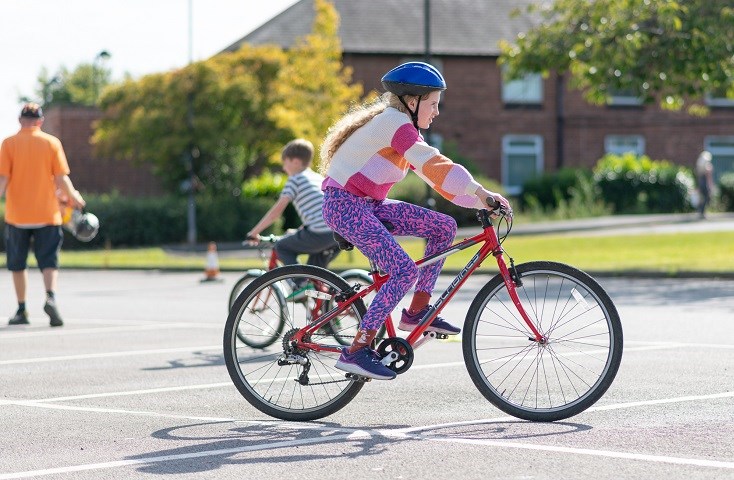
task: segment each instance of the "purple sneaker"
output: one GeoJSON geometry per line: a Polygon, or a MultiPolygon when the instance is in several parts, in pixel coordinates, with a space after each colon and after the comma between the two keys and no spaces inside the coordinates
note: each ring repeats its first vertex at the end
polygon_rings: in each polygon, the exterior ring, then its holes
{"type": "MultiPolygon", "coordinates": [[[[429,306],[426,306],[414,315],[409,314],[407,310],[403,308],[401,320],[398,326],[399,329],[405,331],[412,331],[418,324],[429,309],[429,306]]],[[[455,335],[460,333],[461,329],[450,324],[440,317],[436,317],[428,327],[426,330],[449,335],[455,335]]]]}
{"type": "Polygon", "coordinates": [[[342,352],[335,366],[337,368],[344,371],[370,378],[382,380],[390,380],[396,378],[396,373],[381,363],[379,355],[368,347],[363,347],[351,354],[347,353],[347,348],[342,349],[342,352]]]}

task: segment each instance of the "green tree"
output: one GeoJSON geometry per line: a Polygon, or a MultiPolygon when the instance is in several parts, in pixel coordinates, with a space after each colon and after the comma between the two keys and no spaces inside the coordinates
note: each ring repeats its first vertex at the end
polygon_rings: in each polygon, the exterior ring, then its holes
{"type": "Polygon", "coordinates": [[[534,28],[521,34],[514,43],[503,42],[500,62],[505,63],[509,77],[517,77],[525,73],[557,71],[570,73],[571,86],[584,90],[587,99],[594,103],[603,104],[612,93],[622,91],[636,94],[646,103],[659,103],[664,109],[679,109],[685,106],[690,113],[704,113],[702,101],[708,93],[734,98],[734,9],[731,0],[557,0],[543,7],[529,6],[529,13],[543,20],[534,28]]]}
{"type": "Polygon", "coordinates": [[[149,75],[107,89],[101,100],[103,116],[96,126],[93,141],[102,155],[132,158],[136,162],[153,164],[153,170],[174,193],[188,177],[186,159],[191,151],[194,172],[202,187],[211,193],[238,192],[244,179],[264,166],[270,158],[291,135],[287,129],[280,128],[267,116],[276,99],[272,93],[278,73],[286,62],[286,56],[279,47],[244,47],[236,52],[222,54],[171,72],[149,75]]]}
{"type": "Polygon", "coordinates": [[[341,44],[338,34],[339,16],[332,3],[325,0],[315,0],[315,18],[311,34],[297,41],[293,48],[288,52],[289,61],[280,72],[276,90],[279,100],[271,112],[271,116],[280,127],[290,129],[295,136],[306,138],[313,142],[317,152],[328,129],[349,107],[360,99],[363,90],[360,84],[350,85],[352,70],[343,65],[341,44]]]}
{"type": "Polygon", "coordinates": [[[106,86],[110,84],[111,72],[108,68],[90,63],[81,63],[73,71],[62,66],[54,75],[50,75],[48,68],[42,68],[38,76],[35,91],[35,99],[28,96],[21,97],[21,101],[35,101],[46,107],[54,105],[77,105],[92,106],[96,105],[99,96],[106,86]]]}

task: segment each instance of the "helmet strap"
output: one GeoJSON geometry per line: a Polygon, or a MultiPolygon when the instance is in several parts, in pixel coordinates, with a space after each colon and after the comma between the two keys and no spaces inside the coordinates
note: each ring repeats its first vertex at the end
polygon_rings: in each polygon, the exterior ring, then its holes
{"type": "Polygon", "coordinates": [[[414,126],[416,130],[420,130],[418,126],[418,111],[420,106],[421,96],[418,96],[418,102],[415,111],[411,110],[407,103],[404,101],[403,96],[398,96],[399,99],[408,111],[411,117],[414,126]]]}

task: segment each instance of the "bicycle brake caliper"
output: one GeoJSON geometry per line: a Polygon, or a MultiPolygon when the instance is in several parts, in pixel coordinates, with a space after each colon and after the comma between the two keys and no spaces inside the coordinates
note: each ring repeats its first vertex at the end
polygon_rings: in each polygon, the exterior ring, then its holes
{"type": "Polygon", "coordinates": [[[520,287],[522,286],[522,281],[518,273],[514,263],[514,261],[510,256],[510,266],[509,270],[511,278],[514,282],[515,286],[520,287]]]}

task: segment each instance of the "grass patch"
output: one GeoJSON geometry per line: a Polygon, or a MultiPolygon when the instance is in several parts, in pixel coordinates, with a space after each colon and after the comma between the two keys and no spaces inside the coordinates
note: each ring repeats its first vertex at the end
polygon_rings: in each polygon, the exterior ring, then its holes
{"type": "MultiPolygon", "coordinates": [[[[640,271],[674,275],[686,272],[734,272],[734,232],[703,232],[670,234],[603,236],[563,235],[525,236],[511,237],[504,245],[508,253],[519,263],[535,260],[551,260],[567,263],[583,270],[617,273],[640,271]]],[[[203,270],[206,263],[205,253],[193,254],[170,253],[161,248],[143,248],[139,249],[125,249],[78,251],[61,251],[61,268],[146,269],[164,269],[203,270]]],[[[221,270],[244,270],[250,268],[262,268],[262,260],[243,253],[242,257],[220,255],[219,261],[221,270]]],[[[368,263],[365,257],[356,251],[342,253],[332,264],[333,269],[368,268],[368,263]]],[[[476,250],[468,249],[447,258],[445,268],[455,270],[463,268],[476,250]]],[[[424,242],[410,239],[400,242],[412,258],[418,259],[422,254],[424,242]]],[[[488,259],[482,268],[494,271],[496,267],[492,259],[488,259]]],[[[32,254],[29,259],[29,265],[36,266],[32,254]]],[[[0,263],[3,267],[6,261],[3,255],[0,263]]]]}

